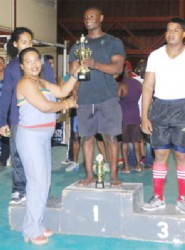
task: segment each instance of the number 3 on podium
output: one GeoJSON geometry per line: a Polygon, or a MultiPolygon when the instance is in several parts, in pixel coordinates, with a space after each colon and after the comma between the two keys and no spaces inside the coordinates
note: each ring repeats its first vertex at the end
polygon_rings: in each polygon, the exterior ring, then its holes
{"type": "Polygon", "coordinates": [[[164,239],[168,238],[169,233],[168,232],[168,224],[165,222],[162,221],[158,223],[157,226],[161,228],[161,232],[157,234],[159,237],[159,238],[164,239]]]}

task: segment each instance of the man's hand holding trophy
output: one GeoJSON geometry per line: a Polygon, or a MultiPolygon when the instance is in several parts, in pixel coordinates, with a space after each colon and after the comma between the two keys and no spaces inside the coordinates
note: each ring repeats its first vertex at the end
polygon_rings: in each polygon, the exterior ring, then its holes
{"type": "Polygon", "coordinates": [[[77,41],[77,44],[79,44],[79,48],[75,50],[75,55],[79,62],[81,67],[80,72],[78,74],[78,80],[81,81],[86,81],[90,80],[90,71],[88,67],[84,65],[84,61],[87,59],[90,59],[92,52],[86,45],[88,42],[85,38],[85,37],[82,33],[80,40],[81,41],[77,41]]]}

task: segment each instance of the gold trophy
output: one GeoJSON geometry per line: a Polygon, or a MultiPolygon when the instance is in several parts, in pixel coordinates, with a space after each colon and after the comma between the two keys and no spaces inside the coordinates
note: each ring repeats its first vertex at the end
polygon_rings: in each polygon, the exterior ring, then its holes
{"type": "Polygon", "coordinates": [[[80,41],[75,42],[80,45],[79,49],[78,49],[74,52],[77,59],[81,66],[81,69],[79,73],[78,74],[78,80],[81,81],[86,81],[90,80],[90,72],[89,68],[83,65],[84,58],[85,59],[90,58],[92,54],[92,51],[85,45],[89,42],[85,39],[85,37],[82,33],[80,40],[80,41]]]}
{"type": "Polygon", "coordinates": [[[98,188],[104,188],[104,179],[105,169],[103,160],[103,156],[100,154],[98,154],[96,158],[96,162],[94,166],[93,165],[93,169],[97,176],[96,184],[95,187],[98,188]]]}

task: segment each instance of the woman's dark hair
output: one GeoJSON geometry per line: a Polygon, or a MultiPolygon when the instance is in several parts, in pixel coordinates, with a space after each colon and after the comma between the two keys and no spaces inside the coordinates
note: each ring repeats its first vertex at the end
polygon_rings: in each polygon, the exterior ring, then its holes
{"type": "Polygon", "coordinates": [[[14,42],[18,42],[19,39],[21,34],[25,33],[29,33],[31,36],[33,40],[33,32],[29,29],[25,27],[18,27],[12,32],[11,37],[7,43],[7,52],[9,56],[13,58],[17,56],[18,54],[18,50],[13,44],[14,42]]]}
{"type": "Polygon", "coordinates": [[[26,53],[31,52],[36,52],[38,54],[39,58],[41,57],[39,52],[36,48],[32,47],[28,47],[30,48],[26,48],[21,51],[19,55],[19,63],[22,64],[23,64],[24,57],[26,53]]]}

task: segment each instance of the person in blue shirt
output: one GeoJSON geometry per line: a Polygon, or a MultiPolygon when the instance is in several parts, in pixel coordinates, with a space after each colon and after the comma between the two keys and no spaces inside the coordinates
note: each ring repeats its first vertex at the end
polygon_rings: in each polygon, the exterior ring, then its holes
{"type": "MultiPolygon", "coordinates": [[[[18,82],[22,76],[22,72],[20,66],[18,57],[21,51],[26,48],[32,47],[33,43],[33,32],[29,29],[25,27],[17,27],[12,33],[10,39],[7,44],[7,53],[12,59],[5,69],[4,81],[0,103],[0,135],[7,136],[8,131],[11,131],[10,145],[13,170],[13,174],[12,179],[13,183],[12,188],[12,197],[9,204],[19,204],[26,200],[26,180],[24,171],[16,146],[15,141],[15,137],[17,129],[18,120],[19,114],[19,110],[17,106],[16,99],[16,87],[18,82]],[[8,121],[11,123],[9,128],[8,121]]],[[[43,66],[44,74],[45,79],[50,82],[55,83],[54,73],[48,61],[45,61],[43,66]]]]}
{"type": "MultiPolygon", "coordinates": [[[[0,163],[0,167],[4,167],[7,166],[8,161],[10,153],[9,140],[9,138],[7,137],[2,136],[0,139],[1,149],[0,163]]],[[[0,97],[1,95],[4,79],[4,73],[6,65],[6,62],[4,57],[0,56],[0,97]]]]}

